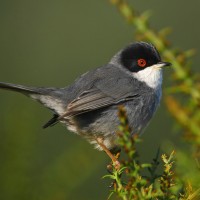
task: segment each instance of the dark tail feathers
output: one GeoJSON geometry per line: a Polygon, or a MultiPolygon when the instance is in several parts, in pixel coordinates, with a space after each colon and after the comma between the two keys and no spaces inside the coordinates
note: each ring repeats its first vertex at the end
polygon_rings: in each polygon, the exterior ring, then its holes
{"type": "Polygon", "coordinates": [[[32,87],[28,87],[26,86],[0,82],[0,89],[4,89],[14,91],[19,92],[23,94],[32,98],[33,99],[38,101],[46,107],[52,110],[55,114],[52,119],[47,122],[43,127],[45,128],[49,126],[51,126],[57,123],[58,116],[59,116],[64,113],[65,107],[65,101],[63,101],[62,97],[63,95],[63,91],[60,89],[56,88],[52,88],[32,87]]]}
{"type": "Polygon", "coordinates": [[[14,84],[8,83],[0,82],[0,88],[3,89],[10,90],[22,93],[26,95],[31,94],[43,94],[47,93],[47,89],[42,88],[30,87],[25,86],[21,85],[14,84]]]}
{"type": "Polygon", "coordinates": [[[60,115],[54,114],[52,118],[46,123],[43,125],[44,130],[45,128],[53,126],[59,122],[58,120],[59,116],[60,115]]]}

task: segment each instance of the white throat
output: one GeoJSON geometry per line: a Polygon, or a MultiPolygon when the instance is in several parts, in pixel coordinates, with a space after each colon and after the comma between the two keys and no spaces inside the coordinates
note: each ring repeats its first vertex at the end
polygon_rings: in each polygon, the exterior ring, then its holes
{"type": "Polygon", "coordinates": [[[159,89],[161,87],[162,81],[162,69],[160,68],[156,68],[158,67],[150,66],[152,67],[148,67],[143,70],[140,71],[136,73],[132,73],[134,74],[132,75],[140,81],[144,82],[150,87],[154,89],[159,89]]]}

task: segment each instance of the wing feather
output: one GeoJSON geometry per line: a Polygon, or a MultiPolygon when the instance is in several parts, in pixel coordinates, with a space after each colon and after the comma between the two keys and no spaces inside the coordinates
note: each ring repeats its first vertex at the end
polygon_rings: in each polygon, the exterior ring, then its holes
{"type": "Polygon", "coordinates": [[[59,120],[63,118],[68,118],[94,110],[121,103],[125,101],[127,101],[131,100],[137,96],[137,94],[128,96],[129,95],[123,95],[125,96],[120,98],[120,99],[109,96],[99,89],[95,88],[95,89],[90,90],[83,93],[77,98],[70,103],[68,104],[66,112],[61,116],[57,119],[59,120]]]}

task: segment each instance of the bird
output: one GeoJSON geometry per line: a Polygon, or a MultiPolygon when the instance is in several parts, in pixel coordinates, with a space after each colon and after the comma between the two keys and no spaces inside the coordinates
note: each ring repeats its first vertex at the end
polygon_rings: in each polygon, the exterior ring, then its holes
{"type": "Polygon", "coordinates": [[[138,133],[142,133],[154,115],[160,103],[162,93],[163,67],[170,66],[171,63],[162,61],[159,52],[153,44],[141,41],[130,44],[120,50],[112,57],[108,63],[104,65],[91,70],[85,73],[78,78],[69,86],[59,88],[51,87],[34,87],[8,83],[0,82],[0,89],[5,89],[21,93],[39,102],[49,109],[53,112],[53,116],[42,128],[50,127],[60,122],[66,126],[68,130],[77,134],[84,138],[94,145],[96,149],[105,151],[113,162],[118,162],[114,155],[118,147],[116,140],[118,136],[116,133],[119,125],[118,110],[118,106],[123,106],[126,110],[131,130],[131,134],[138,133]]]}

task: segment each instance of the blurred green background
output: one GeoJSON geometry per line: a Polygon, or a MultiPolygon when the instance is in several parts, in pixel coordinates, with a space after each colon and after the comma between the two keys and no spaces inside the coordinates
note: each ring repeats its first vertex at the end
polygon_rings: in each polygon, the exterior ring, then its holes
{"type": "MultiPolygon", "coordinates": [[[[33,1],[25,0],[0,0],[0,81],[10,82],[36,86],[51,86],[62,87],[72,83],[75,78],[88,70],[106,63],[118,50],[134,40],[134,29],[128,26],[116,10],[107,0],[100,1],[88,0],[80,1],[60,0],[56,1],[38,0],[33,1]]],[[[69,132],[60,124],[44,130],[40,127],[52,116],[50,112],[39,104],[21,95],[0,90],[0,199],[7,200],[39,199],[44,200],[56,200],[77,199],[86,200],[90,199],[101,200],[107,198],[109,182],[100,178],[106,173],[106,166],[109,160],[105,154],[97,151],[83,139],[69,132]]],[[[172,2],[153,0],[136,0],[131,2],[139,11],[150,10],[154,11],[151,20],[152,27],[158,29],[168,26],[172,28],[173,32],[169,38],[174,45],[184,49],[195,48],[198,54],[200,39],[200,28],[198,24],[200,2],[180,1],[176,0],[172,2]]],[[[162,102],[159,110],[142,137],[143,142],[140,146],[140,154],[144,161],[150,161],[155,154],[159,146],[163,147],[167,144],[179,145],[180,136],[170,116],[166,110],[162,102]]],[[[170,69],[165,74],[164,88],[169,84],[170,69]]],[[[200,61],[197,55],[194,60],[194,70],[199,71],[198,65],[200,61]]]]}

